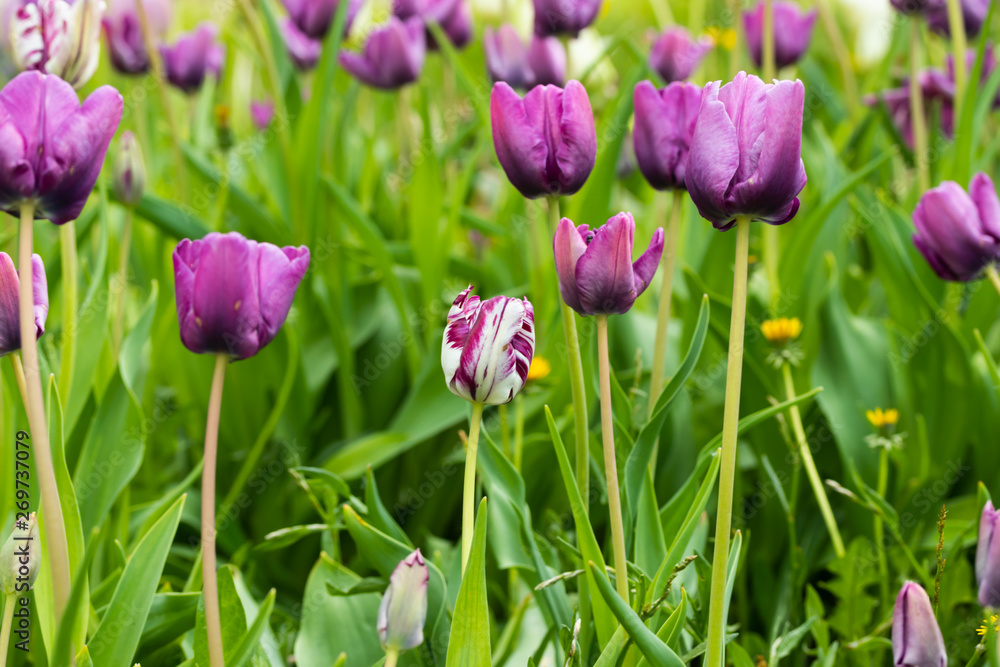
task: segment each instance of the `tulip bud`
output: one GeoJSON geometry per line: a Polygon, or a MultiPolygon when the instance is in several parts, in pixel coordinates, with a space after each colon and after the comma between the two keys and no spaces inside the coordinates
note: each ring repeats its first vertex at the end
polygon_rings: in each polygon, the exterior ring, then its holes
{"type": "Polygon", "coordinates": [[[341,52],[339,58],[341,66],[359,80],[370,86],[386,90],[392,90],[414,82],[419,78],[423,68],[426,50],[425,24],[418,18],[411,18],[404,22],[393,16],[386,25],[372,33],[364,47],[363,53],[341,52]]]}
{"type": "Polygon", "coordinates": [[[996,608],[1000,607],[1000,535],[997,530],[1000,525],[1000,512],[996,511],[991,501],[987,501],[982,511],[979,529],[975,563],[975,573],[978,584],[978,602],[985,607],[996,608]]]}
{"type": "Polygon", "coordinates": [[[251,101],[250,106],[250,112],[253,123],[258,130],[262,131],[268,128],[273,120],[275,111],[273,102],[265,100],[266,101],[251,101]]]}
{"type": "MultiPolygon", "coordinates": [[[[141,74],[149,69],[149,59],[135,0],[109,0],[109,5],[102,23],[107,40],[110,60],[115,69],[125,74],[141,74]]],[[[150,29],[157,40],[162,39],[170,23],[171,11],[170,0],[142,0],[143,6],[150,29]]]]}
{"type": "Polygon", "coordinates": [[[504,81],[513,88],[529,88],[534,85],[534,74],[528,62],[528,52],[516,30],[511,24],[503,24],[495,31],[490,27],[486,27],[484,33],[484,48],[488,72],[493,82],[504,81]]]}
{"type": "Polygon", "coordinates": [[[574,36],[594,22],[603,4],[603,0],[534,0],[535,16],[535,34],[542,37],[563,34],[574,36]]]}
{"type": "Polygon", "coordinates": [[[526,299],[518,299],[500,296],[481,302],[478,296],[470,295],[473,288],[470,284],[455,300],[449,312],[442,345],[442,364],[449,389],[458,396],[472,402],[489,405],[507,404],[523,388],[534,352],[535,341],[533,305],[526,299]]]}
{"type": "Polygon", "coordinates": [[[105,8],[104,0],[77,0],[73,5],[63,0],[34,0],[25,4],[16,12],[11,28],[11,37],[15,62],[21,70],[34,70],[58,76],[79,89],[90,79],[97,67],[99,60],[101,24],[105,8]]]}
{"type": "Polygon", "coordinates": [[[942,634],[933,612],[927,593],[918,583],[906,582],[897,597],[893,613],[892,638],[894,665],[902,667],[947,667],[948,662],[942,634]]]}
{"type": "Polygon", "coordinates": [[[170,83],[186,93],[194,93],[200,88],[209,72],[217,78],[220,77],[225,58],[225,48],[218,40],[218,27],[211,22],[203,22],[193,31],[182,35],[172,46],[164,45],[160,46],[167,78],[170,83]]]}
{"type": "Polygon", "coordinates": [[[12,532],[0,550],[0,581],[4,594],[9,596],[29,589],[37,578],[41,556],[41,546],[36,516],[33,511],[27,519],[20,518],[16,520],[12,532]]]}
{"type": "MultiPolygon", "coordinates": [[[[785,2],[773,3],[775,64],[779,69],[797,63],[806,52],[810,44],[813,27],[818,14],[816,9],[806,12],[802,11],[796,2],[785,2]]],[[[743,21],[749,50],[756,67],[762,67],[763,51],[764,3],[760,2],[754,9],[743,14],[743,21]]]]}
{"type": "Polygon", "coordinates": [[[989,176],[979,172],[973,179],[967,194],[957,183],[948,181],[924,194],[912,215],[917,232],[913,236],[914,243],[940,278],[951,281],[966,282],[978,279],[986,265],[1000,260],[1000,200],[989,176]]]}
{"type": "Polygon", "coordinates": [[[318,62],[322,52],[322,42],[311,38],[301,32],[291,19],[285,19],[280,25],[280,29],[290,60],[300,71],[308,71],[314,68],[318,62]]]}
{"type": "Polygon", "coordinates": [[[657,229],[648,248],[636,262],[632,261],[635,223],[631,213],[620,213],[600,228],[590,230],[586,224],[576,227],[567,217],[561,220],[555,233],[554,244],[555,261],[561,295],[566,304],[582,315],[622,314],[629,311],[637,298],[647,287],[655,274],[662,255],[663,245],[663,228],[657,229]]]}
{"type": "Polygon", "coordinates": [[[711,40],[703,39],[695,41],[684,28],[677,27],[666,30],[655,42],[649,56],[649,67],[655,71],[668,83],[685,80],[690,77],[700,64],[705,55],[714,47],[711,40]]]}
{"type": "Polygon", "coordinates": [[[135,207],[142,200],[146,177],[141,149],[132,131],[126,131],[122,136],[119,146],[119,150],[114,163],[113,174],[113,185],[116,198],[122,203],[130,207],[135,207]]]}
{"type": "Polygon", "coordinates": [[[422,644],[424,640],[423,630],[427,615],[427,589],[429,578],[429,570],[419,549],[398,564],[390,578],[390,583],[382,598],[377,617],[377,629],[381,645],[385,650],[403,651],[415,648],[422,644]]]}
{"type": "Polygon", "coordinates": [[[536,35],[532,39],[528,52],[528,61],[535,78],[535,85],[553,85],[561,87],[565,84],[567,72],[567,57],[566,50],[561,41],[556,37],[540,37],[536,35]]]}
{"type": "MultiPolygon", "coordinates": [[[[19,315],[19,277],[11,257],[4,252],[0,252],[0,357],[21,349],[21,337],[19,315]]],[[[43,262],[39,255],[32,254],[32,273],[34,306],[33,311],[36,328],[36,340],[43,334],[49,308],[46,276],[43,262]]]]}
{"type": "Polygon", "coordinates": [[[635,116],[633,140],[636,159],[640,169],[649,183],[658,190],[685,189],[688,157],[701,103],[702,88],[691,83],[675,82],[658,92],[648,80],[636,85],[634,94],[635,116]]]}

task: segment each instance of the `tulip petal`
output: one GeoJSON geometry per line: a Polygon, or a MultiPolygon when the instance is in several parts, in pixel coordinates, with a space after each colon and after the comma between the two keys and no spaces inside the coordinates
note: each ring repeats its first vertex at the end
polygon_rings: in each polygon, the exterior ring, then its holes
{"type": "Polygon", "coordinates": [[[664,232],[663,228],[658,228],[655,232],[647,249],[633,265],[633,271],[635,278],[635,287],[637,296],[643,293],[654,277],[662,257],[664,238],[664,232]]]}
{"type": "Polygon", "coordinates": [[[511,87],[502,81],[494,85],[491,97],[491,118],[494,144],[497,156],[509,180],[522,195],[529,198],[535,198],[547,193],[543,186],[545,182],[545,166],[549,157],[545,139],[538,129],[541,125],[530,122],[525,108],[529,97],[544,89],[536,88],[522,101],[511,87]]]}
{"type": "Polygon", "coordinates": [[[19,279],[12,260],[7,253],[0,252],[0,355],[4,355],[19,349],[21,342],[19,318],[19,279]]]}
{"type": "Polygon", "coordinates": [[[947,667],[947,658],[942,635],[926,592],[922,587],[913,582],[907,582],[901,590],[897,598],[893,615],[892,638],[895,665],[911,667],[947,667]]]}
{"type": "Polygon", "coordinates": [[[33,297],[34,302],[33,307],[33,311],[36,328],[36,338],[41,336],[44,332],[44,328],[49,308],[49,303],[46,274],[43,262],[41,258],[38,254],[32,254],[32,261],[33,297]]]}
{"type": "MultiPolygon", "coordinates": [[[[442,344],[442,365],[446,381],[450,387],[461,365],[462,351],[467,344],[471,327],[480,306],[480,300],[478,296],[470,294],[474,287],[470,284],[454,301],[448,315],[448,321],[444,334],[442,344]]],[[[472,400],[471,394],[459,394],[468,400],[472,400]]]]}
{"type": "Polygon", "coordinates": [[[229,354],[238,358],[245,358],[253,355],[261,347],[258,330],[260,318],[258,263],[259,250],[256,242],[246,240],[236,232],[226,234],[212,233],[203,239],[194,275],[192,306],[196,326],[201,330],[203,338],[210,346],[207,351],[229,354]]]}
{"type": "Polygon", "coordinates": [[[560,292],[565,303],[577,312],[584,312],[580,303],[576,278],[576,265],[587,249],[587,245],[583,237],[568,218],[563,218],[558,224],[553,243],[556,269],[559,282],[560,292]]]}
{"type": "Polygon", "coordinates": [[[559,168],[558,177],[561,194],[574,194],[582,188],[594,167],[596,158],[597,142],[593,112],[586,90],[580,82],[573,80],[568,82],[561,97],[561,114],[559,118],[559,139],[555,143],[555,157],[559,168]]]}
{"type": "Polygon", "coordinates": [[[968,194],[956,183],[948,181],[927,192],[916,207],[913,217],[917,232],[914,239],[918,249],[922,250],[937,273],[944,279],[966,281],[974,279],[988,262],[997,257],[1000,247],[1000,241],[984,232],[977,207],[968,194]],[[940,263],[941,267],[935,266],[935,260],[940,263]]]}
{"type": "Polygon", "coordinates": [[[728,213],[726,206],[726,195],[741,160],[736,128],[719,96],[719,82],[713,82],[706,87],[691,145],[686,182],[689,192],[701,215],[712,223],[718,229],[727,230],[734,222],[734,217],[728,213]]]}
{"type": "Polygon", "coordinates": [[[978,597],[980,604],[987,607],[996,607],[1000,602],[1000,538],[997,534],[997,523],[1000,518],[1000,513],[996,512],[991,501],[988,501],[982,510],[975,561],[975,574],[979,586],[978,597]]]}
{"type": "Polygon", "coordinates": [[[403,651],[418,647],[424,641],[423,630],[427,615],[427,590],[429,579],[429,569],[418,549],[397,565],[390,578],[390,583],[380,603],[377,618],[377,630],[381,644],[386,648],[403,651]]]}
{"type": "Polygon", "coordinates": [[[258,248],[259,299],[260,307],[259,346],[261,349],[272,341],[285,322],[297,289],[310,263],[310,252],[305,246],[280,248],[269,243],[259,243],[258,248]]]}
{"type": "Polygon", "coordinates": [[[620,213],[594,232],[595,236],[578,262],[576,268],[576,279],[581,307],[587,314],[620,314],[628,311],[638,296],[631,257],[634,239],[635,223],[630,213],[620,213]]]}
{"type": "Polygon", "coordinates": [[[982,171],[973,176],[968,193],[978,209],[981,223],[984,231],[996,240],[1000,242],[1000,200],[991,177],[982,171]]]}

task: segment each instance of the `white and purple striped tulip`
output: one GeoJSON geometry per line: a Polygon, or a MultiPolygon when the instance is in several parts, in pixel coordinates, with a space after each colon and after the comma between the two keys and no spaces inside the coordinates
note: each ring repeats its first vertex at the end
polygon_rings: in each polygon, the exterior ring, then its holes
{"type": "Polygon", "coordinates": [[[16,65],[22,70],[34,70],[59,76],[78,90],[89,80],[97,68],[99,60],[101,23],[106,7],[103,0],[78,0],[74,3],[63,0],[33,0],[26,3],[17,10],[11,26],[11,41],[16,65]]]}
{"type": "Polygon", "coordinates": [[[471,294],[473,288],[470,284],[455,300],[449,312],[442,347],[442,364],[449,389],[458,396],[472,402],[488,405],[507,404],[523,388],[534,353],[535,342],[533,305],[527,300],[498,296],[483,302],[479,297],[471,294]]]}
{"type": "Polygon", "coordinates": [[[377,622],[377,629],[381,645],[387,650],[404,651],[418,647],[424,640],[423,629],[426,621],[428,604],[427,599],[427,590],[429,578],[429,570],[418,548],[397,565],[390,578],[389,586],[384,594],[378,611],[377,622]]]}

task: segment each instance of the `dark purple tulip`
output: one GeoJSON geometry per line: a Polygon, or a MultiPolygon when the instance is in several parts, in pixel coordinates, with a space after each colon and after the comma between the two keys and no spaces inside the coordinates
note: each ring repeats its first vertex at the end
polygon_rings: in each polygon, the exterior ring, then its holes
{"type": "Polygon", "coordinates": [[[634,93],[635,117],[633,139],[636,160],[641,171],[652,187],[659,190],[685,189],[688,156],[701,104],[703,89],[696,85],[679,81],[670,84],[662,90],[658,90],[648,81],[642,81],[636,87],[634,93]]]}
{"type": "MultiPolygon", "coordinates": [[[[940,103],[940,115],[941,129],[946,137],[952,137],[954,132],[954,81],[945,72],[935,69],[926,69],[919,74],[918,79],[928,117],[930,117],[930,106],[935,103],[940,103]]],[[[899,88],[888,90],[878,94],[868,96],[865,101],[870,107],[884,103],[891,119],[906,144],[912,149],[914,145],[912,110],[910,99],[909,80],[903,80],[899,88]]]]}
{"type": "Polygon", "coordinates": [[[801,81],[780,81],[767,85],[758,77],[740,72],[732,82],[720,87],[720,82],[712,82],[706,86],[690,150],[686,181],[689,192],[701,215],[720,230],[727,230],[742,216],[772,224],[782,224],[792,220],[799,208],[798,196],[808,180],[801,156],[802,123],[804,104],[804,88],[801,81]]]}
{"type": "Polygon", "coordinates": [[[285,321],[297,288],[309,265],[310,255],[306,246],[280,248],[271,244],[248,240],[235,231],[225,234],[212,232],[200,240],[183,239],[173,253],[177,308],[182,342],[191,352],[227,354],[241,360],[253,356],[273,340],[285,321]]]}
{"type": "MultiPolygon", "coordinates": [[[[19,314],[19,277],[12,260],[8,254],[0,251],[0,357],[21,349],[21,338],[19,314]]],[[[32,271],[34,306],[33,310],[36,329],[36,337],[42,337],[49,307],[46,276],[42,259],[35,253],[32,257],[32,271]]]]}
{"type": "MultiPolygon", "coordinates": [[[[340,0],[282,0],[291,20],[295,23],[300,32],[313,39],[322,40],[329,30],[339,5],[340,0]]],[[[363,3],[363,0],[347,0],[348,4],[345,28],[345,34],[349,31],[353,22],[363,3]]]]}
{"type": "MultiPolygon", "coordinates": [[[[779,69],[798,62],[806,52],[810,44],[813,27],[818,13],[815,9],[805,13],[795,2],[786,1],[773,3],[775,63],[779,69]]],[[[760,2],[756,8],[743,14],[743,19],[748,47],[752,58],[757,67],[762,67],[763,54],[764,3],[760,2]]]]}
{"type": "Polygon", "coordinates": [[[395,89],[418,80],[423,67],[426,50],[425,30],[423,22],[417,18],[412,18],[404,22],[395,17],[391,17],[388,24],[372,33],[365,45],[363,53],[342,52],[339,57],[340,65],[351,74],[368,85],[385,90],[395,89]]]}
{"type": "Polygon", "coordinates": [[[666,83],[685,80],[690,77],[700,64],[705,55],[713,48],[713,41],[705,39],[693,40],[686,29],[679,27],[675,27],[667,30],[658,37],[654,43],[648,61],[649,67],[658,73],[666,83]]]}
{"type": "MultiPolygon", "coordinates": [[[[473,39],[473,28],[471,10],[466,2],[460,2],[455,12],[451,14],[441,26],[453,46],[460,49],[466,47],[473,39]]],[[[428,46],[433,49],[438,49],[438,44],[432,36],[428,36],[428,46]]]]}
{"type": "MultiPolygon", "coordinates": [[[[968,37],[973,38],[978,36],[985,22],[989,10],[990,0],[960,0],[965,30],[968,37]]],[[[932,8],[927,11],[927,21],[933,31],[950,38],[950,23],[947,10],[947,3],[941,6],[932,8]]]]}
{"type": "Polygon", "coordinates": [[[982,511],[979,529],[975,563],[975,573],[979,588],[978,593],[978,600],[981,606],[995,608],[1000,607],[1000,537],[997,533],[997,529],[1000,525],[1000,512],[996,511],[991,501],[987,501],[982,511]]]}
{"type": "Polygon", "coordinates": [[[947,655],[942,635],[926,591],[917,583],[908,580],[904,585],[897,597],[893,613],[892,638],[894,665],[900,667],[947,667],[947,655]]]}
{"type": "Polygon", "coordinates": [[[485,27],[483,40],[487,69],[493,82],[504,81],[514,88],[528,88],[534,85],[534,74],[528,62],[528,51],[514,27],[509,24],[503,24],[495,31],[490,27],[485,27]]]}
{"type": "Polygon", "coordinates": [[[657,229],[648,248],[636,262],[632,261],[635,226],[632,214],[620,213],[600,228],[589,230],[587,224],[576,227],[568,218],[563,218],[558,225],[554,240],[555,261],[561,294],[565,303],[582,315],[622,314],[630,310],[636,299],[646,288],[655,274],[661,258],[663,247],[663,229],[657,229]]]}
{"type": "MultiPolygon", "coordinates": [[[[126,74],[140,74],[149,70],[149,60],[134,0],[109,0],[108,8],[102,24],[107,40],[110,60],[115,69],[126,74]]],[[[170,23],[171,7],[169,0],[143,0],[146,15],[155,38],[163,38],[170,23]]]]}
{"type": "Polygon", "coordinates": [[[256,128],[261,131],[267,129],[273,120],[275,112],[274,103],[268,100],[262,101],[251,101],[250,106],[250,110],[251,118],[256,128]]]}
{"type": "Polygon", "coordinates": [[[972,180],[968,194],[956,183],[948,181],[924,194],[913,214],[916,231],[912,240],[938,276],[945,280],[965,282],[977,279],[987,265],[1000,259],[1000,202],[990,176],[979,172],[972,180]]]}
{"type": "Polygon", "coordinates": [[[217,41],[219,31],[215,24],[203,21],[194,31],[182,35],[172,46],[164,45],[160,47],[167,78],[170,83],[186,93],[196,92],[202,85],[207,73],[219,77],[225,60],[225,47],[217,41]]]}
{"type": "Polygon", "coordinates": [[[595,165],[597,144],[593,114],[587,93],[582,84],[575,80],[569,82],[564,90],[555,86],[537,86],[521,99],[513,89],[502,81],[494,85],[491,97],[491,116],[494,145],[499,160],[512,184],[526,197],[533,198],[548,195],[567,195],[576,193],[583,186],[595,165]]]}
{"type": "Polygon", "coordinates": [[[937,10],[946,5],[946,0],[889,0],[893,7],[902,13],[910,15],[917,14],[926,14],[937,10]]]}
{"type": "Polygon", "coordinates": [[[533,0],[535,11],[535,35],[546,36],[565,34],[576,36],[580,31],[589,26],[594,22],[603,4],[603,0],[533,0]]]}
{"type": "Polygon", "coordinates": [[[311,38],[300,31],[292,19],[287,18],[280,24],[280,28],[290,60],[299,70],[308,71],[314,68],[318,62],[322,52],[322,42],[316,39],[311,38]]]}
{"type": "MultiPolygon", "coordinates": [[[[426,24],[435,23],[439,25],[455,47],[460,48],[465,46],[471,41],[473,34],[471,14],[468,5],[462,0],[393,0],[393,13],[404,21],[415,17],[420,19],[426,24]]],[[[428,49],[437,50],[438,46],[432,32],[428,29],[426,35],[428,49]]]]}
{"type": "Polygon", "coordinates": [[[558,37],[540,37],[534,35],[528,51],[528,58],[529,64],[535,76],[535,85],[554,85],[562,87],[566,82],[567,62],[567,56],[565,48],[558,37]]]}
{"type": "Polygon", "coordinates": [[[124,99],[113,87],[103,86],[94,91],[81,106],[72,86],[56,76],[32,71],[19,74],[0,91],[0,210],[17,215],[23,203],[34,200],[36,218],[47,219],[56,224],[62,224],[78,218],[100,172],[108,147],[121,119],[124,99]]]}

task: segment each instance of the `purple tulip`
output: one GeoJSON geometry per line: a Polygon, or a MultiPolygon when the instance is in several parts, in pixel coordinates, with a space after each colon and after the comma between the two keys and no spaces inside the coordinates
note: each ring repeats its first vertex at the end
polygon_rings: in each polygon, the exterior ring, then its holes
{"type": "Polygon", "coordinates": [[[99,59],[101,23],[105,6],[103,0],[77,0],[70,2],[63,0],[29,0],[19,7],[15,14],[11,28],[11,40],[15,63],[22,70],[33,70],[56,75],[70,83],[75,88],[80,88],[90,79],[97,67],[99,59]]]}
{"type": "Polygon", "coordinates": [[[211,73],[218,78],[225,60],[225,47],[217,41],[219,30],[212,22],[202,22],[195,30],[180,37],[173,46],[164,45],[160,47],[168,80],[172,85],[189,94],[197,91],[202,85],[207,74],[211,73]]]}
{"type": "Polygon", "coordinates": [[[72,86],[56,76],[30,71],[18,75],[0,91],[0,210],[17,215],[23,203],[33,200],[36,216],[60,224],[76,219],[82,210],[100,172],[108,147],[121,119],[124,99],[113,87],[103,86],[94,91],[81,106],[72,86]]]}
{"type": "MultiPolygon", "coordinates": [[[[775,63],[779,69],[793,64],[799,61],[808,49],[815,21],[819,12],[815,9],[805,13],[795,2],[786,1],[773,3],[775,63]]],[[[756,8],[743,14],[743,19],[748,47],[752,58],[757,67],[762,67],[763,55],[764,3],[760,2],[756,8]]]]}
{"type": "Polygon", "coordinates": [[[732,82],[720,87],[720,81],[706,86],[690,150],[686,181],[689,192],[701,215],[720,230],[727,230],[742,216],[772,224],[782,224],[792,220],[799,208],[798,195],[805,186],[807,179],[801,153],[804,88],[801,81],[780,81],[767,85],[759,77],[740,72],[732,82]]]}
{"type": "Polygon", "coordinates": [[[274,103],[268,100],[262,101],[251,101],[250,108],[251,119],[258,130],[262,131],[268,128],[273,120],[275,112],[274,103]]]}
{"type": "MultiPolygon", "coordinates": [[[[135,0],[109,0],[109,5],[102,24],[108,43],[110,60],[115,69],[126,74],[140,74],[148,71],[150,63],[136,7],[135,0]]],[[[171,6],[169,0],[141,0],[154,38],[163,38],[169,25],[171,16],[171,6]]]]}
{"type": "Polygon", "coordinates": [[[623,314],[629,311],[637,298],[648,286],[655,274],[663,251],[663,229],[659,228],[654,232],[650,245],[637,261],[632,261],[635,226],[632,214],[623,212],[610,219],[604,226],[590,231],[586,224],[574,228],[574,223],[565,217],[560,221],[554,239],[554,254],[561,295],[565,303],[582,315],[623,314]]]}
{"type": "Polygon", "coordinates": [[[639,167],[646,179],[655,189],[664,190],[685,189],[688,157],[700,108],[703,89],[693,84],[677,81],[658,91],[649,81],[642,81],[636,87],[634,93],[635,119],[633,134],[635,156],[639,167]]]}
{"type": "MultiPolygon", "coordinates": [[[[393,0],[393,13],[402,20],[406,21],[411,18],[418,18],[425,24],[437,23],[455,47],[460,48],[465,46],[471,41],[473,34],[472,21],[470,9],[463,0],[393,0]]],[[[439,48],[432,32],[428,29],[426,33],[427,47],[433,51],[439,48]]]]}
{"type": "Polygon", "coordinates": [[[380,604],[377,619],[377,630],[382,648],[398,651],[411,650],[424,642],[423,630],[427,615],[427,590],[429,578],[429,570],[419,549],[398,564],[390,578],[390,582],[380,604]]]}
{"type": "Polygon", "coordinates": [[[921,14],[927,14],[937,10],[946,5],[946,0],[889,0],[894,8],[902,13],[910,15],[921,14]]]}
{"type": "Polygon", "coordinates": [[[535,77],[535,85],[553,85],[561,87],[565,84],[567,72],[567,57],[566,50],[559,38],[555,37],[540,37],[534,35],[528,51],[528,60],[535,77]]]}
{"type": "MultiPolygon", "coordinates": [[[[985,87],[999,64],[992,44],[988,43],[985,46],[980,80],[980,84],[985,87]]],[[[956,78],[954,56],[949,54],[947,60],[947,83],[940,87],[945,88],[949,102],[953,102],[956,88],[956,78]]],[[[978,49],[969,49],[966,53],[966,71],[971,74],[978,57],[978,49]]],[[[992,104],[994,109],[1000,108],[1000,91],[992,104]]]]}
{"type": "Polygon", "coordinates": [[[892,640],[894,660],[893,665],[903,667],[947,667],[948,660],[942,635],[926,592],[919,584],[908,580],[903,586],[896,600],[893,613],[892,640]]]}
{"type": "MultiPolygon", "coordinates": [[[[0,357],[21,349],[21,338],[19,314],[19,277],[12,260],[6,253],[0,251],[0,357]]],[[[36,338],[40,338],[43,333],[49,307],[46,276],[43,262],[39,255],[35,254],[32,257],[32,275],[33,279],[34,315],[36,330],[36,338]]]]}
{"type": "Polygon", "coordinates": [[[396,89],[417,80],[423,68],[426,50],[425,28],[423,22],[417,18],[412,18],[404,22],[395,17],[391,17],[388,24],[372,33],[365,45],[363,53],[342,52],[339,57],[340,64],[344,69],[367,85],[386,90],[396,89]]]}
{"type": "Polygon", "coordinates": [[[668,83],[687,80],[697,68],[707,53],[715,46],[711,40],[705,39],[693,40],[688,32],[684,28],[676,27],[667,30],[657,38],[651,50],[648,63],[650,68],[655,71],[668,83]]]}
{"type": "Polygon", "coordinates": [[[293,20],[286,18],[280,25],[280,29],[290,59],[297,69],[304,71],[308,71],[314,68],[318,62],[322,52],[322,42],[316,39],[311,38],[300,31],[293,20]]]}
{"type": "Polygon", "coordinates": [[[527,300],[498,296],[481,303],[479,296],[470,295],[473,288],[470,284],[455,300],[449,312],[442,345],[442,365],[446,381],[451,392],[471,402],[489,405],[507,404],[523,388],[534,353],[535,342],[533,305],[527,300]]]}
{"type": "Polygon", "coordinates": [[[298,285],[308,268],[310,257],[309,250],[305,246],[279,248],[271,244],[252,242],[236,232],[224,234],[212,232],[200,240],[183,239],[173,253],[177,308],[182,342],[191,352],[227,354],[239,360],[253,356],[273,340],[285,321],[298,285]]]}
{"type": "Polygon", "coordinates": [[[582,30],[594,22],[603,4],[603,0],[533,0],[535,11],[535,34],[539,36],[547,36],[565,34],[576,36],[582,30]]]}
{"type": "Polygon", "coordinates": [[[534,198],[546,195],[568,195],[578,192],[589,176],[595,164],[597,144],[593,113],[585,88],[576,80],[569,82],[564,90],[555,86],[538,86],[521,98],[504,82],[495,83],[491,97],[491,116],[494,145],[499,160],[512,184],[526,197],[534,198]]]}
{"type": "Polygon", "coordinates": [[[126,131],[119,141],[118,152],[114,160],[112,181],[116,199],[127,206],[134,207],[140,203],[144,192],[146,175],[142,153],[141,149],[132,131],[126,131]]]}
{"type": "Polygon", "coordinates": [[[978,600],[981,606],[995,608],[1000,607],[1000,535],[997,535],[997,529],[1000,524],[1000,512],[996,511],[991,501],[987,501],[981,514],[975,563],[975,573],[979,588],[978,593],[978,600]]]}
{"type": "MultiPolygon", "coordinates": [[[[941,70],[927,68],[917,76],[929,121],[932,103],[940,103],[940,111],[939,118],[942,131],[946,137],[952,137],[954,133],[954,80],[941,70]]],[[[912,149],[914,145],[912,110],[910,99],[909,80],[904,79],[899,88],[891,89],[878,94],[866,97],[865,102],[870,106],[876,106],[884,103],[889,117],[907,145],[912,149]]]]}
{"type": "Polygon", "coordinates": [[[948,181],[924,194],[912,216],[917,232],[913,236],[914,243],[940,278],[951,281],[967,282],[977,279],[986,266],[1000,259],[1000,202],[990,176],[979,172],[972,180],[968,194],[956,183],[948,181]]]}
{"type": "Polygon", "coordinates": [[[514,27],[509,24],[503,24],[495,31],[490,27],[485,28],[483,41],[487,70],[493,82],[504,81],[514,88],[529,88],[534,85],[534,74],[528,62],[528,51],[514,27]]]}
{"type": "MultiPolygon", "coordinates": [[[[971,38],[977,37],[982,29],[988,13],[991,0],[960,0],[964,26],[967,36],[971,38]]],[[[940,6],[930,8],[926,13],[928,23],[933,31],[950,38],[950,22],[948,16],[947,3],[940,6]]]]}
{"type": "MultiPolygon", "coordinates": [[[[282,0],[290,18],[296,25],[300,32],[312,39],[321,40],[325,37],[331,26],[340,2],[346,0],[282,0]]],[[[345,28],[345,34],[349,31],[363,3],[363,0],[347,0],[348,4],[345,28]]]]}

